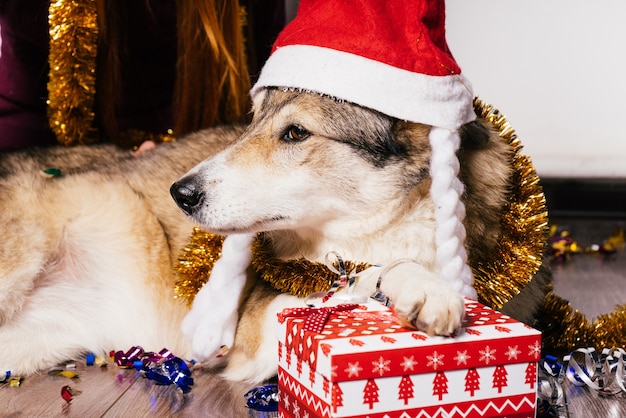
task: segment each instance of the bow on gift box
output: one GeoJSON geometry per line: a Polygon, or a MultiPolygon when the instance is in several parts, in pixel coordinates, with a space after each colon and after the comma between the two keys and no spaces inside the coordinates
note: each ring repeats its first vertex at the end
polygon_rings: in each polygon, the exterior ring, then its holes
{"type": "Polygon", "coordinates": [[[367,297],[353,293],[356,282],[356,268],[348,273],[346,264],[341,256],[336,251],[332,251],[326,254],[325,261],[326,267],[331,271],[339,276],[331,285],[330,289],[325,292],[314,292],[307,295],[305,303],[310,307],[314,307],[317,301],[323,304],[327,303],[329,299],[333,297],[341,288],[347,288],[347,291],[343,293],[341,299],[347,303],[363,303],[367,301],[367,297]],[[332,261],[331,256],[335,256],[337,265],[332,261]]]}
{"type": "Polygon", "coordinates": [[[314,308],[309,307],[305,308],[287,308],[277,314],[279,322],[282,323],[289,317],[305,317],[304,331],[310,331],[318,333],[322,331],[330,316],[333,313],[349,311],[356,309],[360,305],[356,304],[341,304],[339,305],[326,307],[314,308]]]}

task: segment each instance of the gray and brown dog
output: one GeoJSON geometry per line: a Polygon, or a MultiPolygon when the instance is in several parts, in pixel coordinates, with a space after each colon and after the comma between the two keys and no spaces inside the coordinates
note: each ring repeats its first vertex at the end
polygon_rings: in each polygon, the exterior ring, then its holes
{"type": "MultiPolygon", "coordinates": [[[[400,258],[414,258],[418,263],[393,270],[382,286],[406,322],[431,333],[448,334],[457,329],[463,317],[462,297],[438,279],[435,265],[433,204],[429,194],[429,126],[394,119],[363,107],[314,94],[268,89],[255,97],[253,121],[249,127],[224,127],[207,130],[159,147],[138,158],[111,146],[43,149],[0,155],[0,231],[0,369],[20,374],[34,373],[87,351],[102,353],[141,344],[146,350],[167,347],[181,357],[202,359],[215,366],[227,361],[226,377],[259,382],[275,373],[277,361],[273,330],[277,310],[303,301],[271,289],[247,270],[248,253],[235,257],[234,273],[243,272],[241,289],[230,283],[221,291],[219,279],[202,289],[191,312],[172,296],[177,258],[195,223],[217,233],[228,235],[229,254],[246,251],[255,232],[266,231],[277,257],[286,260],[303,257],[320,262],[330,250],[360,262],[385,264],[400,258]],[[61,168],[61,177],[45,178],[39,173],[49,167],[61,168]],[[219,359],[214,356],[223,344],[232,349],[219,359]],[[167,192],[171,189],[180,209],[167,192]]],[[[500,218],[511,182],[510,148],[485,121],[479,120],[462,127],[461,177],[465,185],[467,245],[471,265],[493,253],[500,230],[500,218]]],[[[543,297],[541,289],[526,293],[506,312],[528,322],[543,297]]],[[[373,292],[378,272],[375,268],[359,277],[355,291],[366,296],[373,292]]]]}

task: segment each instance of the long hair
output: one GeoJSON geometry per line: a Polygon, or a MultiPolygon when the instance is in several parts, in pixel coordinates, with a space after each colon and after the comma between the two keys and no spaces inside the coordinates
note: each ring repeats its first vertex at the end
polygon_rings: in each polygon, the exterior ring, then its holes
{"type": "MultiPolygon", "coordinates": [[[[176,48],[175,77],[171,104],[174,133],[180,135],[217,124],[243,122],[250,107],[248,93],[250,86],[243,33],[245,18],[243,11],[236,0],[176,0],[176,48]]],[[[99,34],[98,71],[96,85],[96,111],[101,128],[110,140],[120,136],[117,111],[123,94],[122,69],[127,39],[127,29],[132,23],[125,12],[126,0],[97,0],[99,34]]],[[[145,0],[146,10],[150,13],[150,0],[145,0]]]]}
{"type": "Polygon", "coordinates": [[[183,133],[218,123],[228,123],[242,121],[249,110],[249,95],[250,83],[247,66],[242,27],[245,18],[237,1],[230,0],[179,0],[177,4],[178,20],[178,60],[174,102],[177,110],[175,128],[177,132],[183,133]]]}

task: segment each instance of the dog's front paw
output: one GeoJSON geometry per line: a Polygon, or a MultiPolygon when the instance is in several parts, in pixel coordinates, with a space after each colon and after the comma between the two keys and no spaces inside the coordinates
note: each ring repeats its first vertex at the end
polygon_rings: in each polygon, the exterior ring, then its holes
{"type": "Polygon", "coordinates": [[[192,347],[193,359],[210,367],[218,365],[222,362],[222,358],[228,351],[233,346],[238,318],[236,312],[225,317],[214,312],[197,312],[201,310],[197,309],[188,314],[183,321],[181,327],[183,332],[190,342],[192,347]]]}
{"type": "Polygon", "coordinates": [[[238,312],[239,301],[246,281],[246,270],[251,258],[251,254],[249,248],[256,234],[238,234],[226,236],[222,248],[222,256],[215,264],[212,270],[209,281],[202,287],[196,296],[191,310],[184,320],[181,326],[183,333],[191,342],[194,359],[211,367],[222,363],[222,358],[233,346],[239,317],[238,312]]]}
{"type": "Polygon", "coordinates": [[[446,283],[439,280],[426,280],[418,283],[413,287],[402,292],[394,302],[394,306],[402,325],[420,330],[432,335],[451,335],[460,327],[465,316],[465,307],[463,297],[446,283]]]}

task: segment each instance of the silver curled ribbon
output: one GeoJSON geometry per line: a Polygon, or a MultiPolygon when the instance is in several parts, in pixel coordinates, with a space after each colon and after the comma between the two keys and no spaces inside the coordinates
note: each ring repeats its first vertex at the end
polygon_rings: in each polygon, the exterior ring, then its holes
{"type": "Polygon", "coordinates": [[[604,348],[599,357],[594,348],[579,348],[563,358],[567,365],[566,376],[571,383],[577,386],[586,386],[597,391],[604,395],[614,395],[626,391],[625,376],[626,351],[621,348],[604,348]]]}
{"type": "Polygon", "coordinates": [[[393,304],[392,300],[381,290],[381,286],[383,277],[392,269],[397,266],[404,263],[413,263],[417,264],[416,260],[409,258],[403,258],[394,261],[386,266],[380,271],[375,290],[370,297],[375,300],[387,307],[391,307],[393,304]]]}
{"type": "Polygon", "coordinates": [[[539,369],[538,382],[537,399],[538,407],[537,409],[541,416],[555,417],[560,416],[559,411],[567,406],[562,385],[564,378],[564,369],[555,356],[547,355],[539,362],[538,369],[539,369]]]}
{"type": "Polygon", "coordinates": [[[548,355],[543,358],[539,364],[538,393],[538,409],[548,416],[558,416],[558,410],[565,407],[567,403],[565,397],[562,385],[566,377],[571,384],[580,387],[585,386],[596,391],[603,396],[610,396],[626,392],[626,351],[621,348],[604,348],[599,356],[593,347],[579,348],[564,356],[561,364],[555,357],[548,355]]]}
{"type": "Polygon", "coordinates": [[[343,259],[339,253],[335,251],[331,251],[325,255],[325,263],[328,269],[337,274],[338,278],[332,284],[330,289],[326,292],[315,292],[308,295],[305,301],[306,305],[310,307],[316,307],[314,300],[319,299],[323,305],[327,302],[342,288],[347,287],[347,293],[340,299],[345,303],[363,303],[368,299],[353,293],[354,287],[356,283],[356,268],[349,272],[347,271],[345,263],[343,259]],[[336,268],[331,256],[336,257],[336,268]]]}

